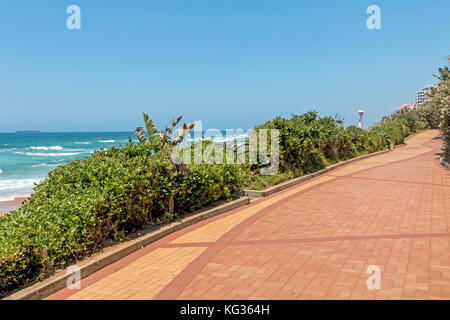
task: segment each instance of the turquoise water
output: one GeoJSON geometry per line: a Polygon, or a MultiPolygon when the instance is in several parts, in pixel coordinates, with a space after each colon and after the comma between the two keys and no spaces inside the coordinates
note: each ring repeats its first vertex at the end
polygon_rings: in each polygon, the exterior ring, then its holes
{"type": "MultiPolygon", "coordinates": [[[[77,158],[82,159],[92,154],[96,150],[127,143],[130,137],[137,142],[133,132],[102,132],[98,133],[0,133],[0,201],[12,200],[16,197],[27,196],[31,194],[35,183],[40,181],[46,177],[47,173],[57,167],[77,158]]],[[[216,142],[225,142],[230,140],[222,130],[223,136],[215,136],[210,139],[216,142]]],[[[192,142],[194,137],[201,137],[204,132],[199,135],[192,134],[185,138],[185,142],[192,142]]],[[[245,140],[246,134],[240,134],[232,137],[238,140],[245,140]]]]}
{"type": "Polygon", "coordinates": [[[35,183],[45,178],[48,172],[60,165],[77,158],[84,158],[88,156],[95,150],[103,148],[107,148],[113,145],[126,144],[130,135],[135,141],[134,133],[130,132],[107,132],[103,133],[0,133],[0,201],[11,200],[17,197],[30,195],[35,183]]]}

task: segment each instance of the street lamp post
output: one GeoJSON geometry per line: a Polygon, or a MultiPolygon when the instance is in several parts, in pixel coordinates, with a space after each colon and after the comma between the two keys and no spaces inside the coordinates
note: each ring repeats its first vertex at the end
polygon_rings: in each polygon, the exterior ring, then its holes
{"type": "Polygon", "coordinates": [[[358,113],[360,117],[358,122],[359,128],[362,128],[362,119],[364,112],[363,110],[359,110],[358,113]]]}

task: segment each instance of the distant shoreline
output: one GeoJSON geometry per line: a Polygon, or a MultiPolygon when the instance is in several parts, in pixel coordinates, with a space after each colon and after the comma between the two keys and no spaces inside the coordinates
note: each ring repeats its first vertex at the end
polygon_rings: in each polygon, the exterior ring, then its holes
{"type": "Polygon", "coordinates": [[[23,130],[15,131],[15,133],[22,134],[36,134],[41,133],[41,131],[36,129],[34,130],[23,130]]]}
{"type": "Polygon", "coordinates": [[[29,197],[19,197],[12,200],[4,201],[0,201],[0,216],[5,214],[9,212],[10,211],[15,210],[21,207],[24,201],[29,199],[29,197]]]}

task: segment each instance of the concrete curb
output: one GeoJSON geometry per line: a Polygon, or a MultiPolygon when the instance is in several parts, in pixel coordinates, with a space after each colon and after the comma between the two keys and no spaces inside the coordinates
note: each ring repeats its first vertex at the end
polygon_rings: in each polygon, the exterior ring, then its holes
{"type": "Polygon", "coordinates": [[[271,186],[263,190],[244,190],[244,195],[253,198],[261,198],[286,189],[303,182],[311,179],[317,176],[321,175],[345,165],[360,160],[378,155],[385,153],[390,152],[390,150],[381,151],[364,155],[337,163],[329,166],[323,169],[318,170],[318,171],[283,182],[274,186],[271,186]]]}
{"type": "MultiPolygon", "coordinates": [[[[241,198],[222,204],[212,208],[205,208],[187,216],[181,220],[162,227],[152,227],[142,231],[136,235],[145,234],[129,241],[108,247],[102,251],[77,263],[77,265],[80,269],[81,278],[85,278],[97,271],[160,239],[174,232],[209,218],[235,209],[250,203],[249,197],[241,197],[241,198]]],[[[44,280],[29,287],[20,290],[7,296],[2,300],[33,300],[42,299],[66,287],[68,278],[73,274],[67,274],[66,269],[58,269],[54,275],[44,280]]]]}
{"type": "Polygon", "coordinates": [[[396,145],[394,149],[395,151],[395,149],[404,147],[407,145],[405,143],[401,143],[403,144],[396,145]]]}

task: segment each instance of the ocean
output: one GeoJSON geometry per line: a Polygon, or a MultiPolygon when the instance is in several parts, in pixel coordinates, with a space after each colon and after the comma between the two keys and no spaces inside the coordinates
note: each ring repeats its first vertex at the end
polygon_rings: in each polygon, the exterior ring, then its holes
{"type": "MultiPolygon", "coordinates": [[[[57,167],[75,159],[82,159],[92,154],[94,150],[128,143],[130,136],[133,141],[138,142],[133,132],[101,132],[89,133],[85,132],[83,133],[0,133],[0,201],[4,201],[13,200],[17,197],[24,197],[29,196],[32,192],[34,184],[44,179],[47,175],[47,173],[57,167]]],[[[216,142],[222,142],[228,140],[221,137],[211,139],[216,142]]],[[[245,139],[245,135],[240,135],[236,138],[239,140],[245,139]]],[[[192,141],[193,133],[191,137],[186,137],[185,141],[192,141]]]]}

